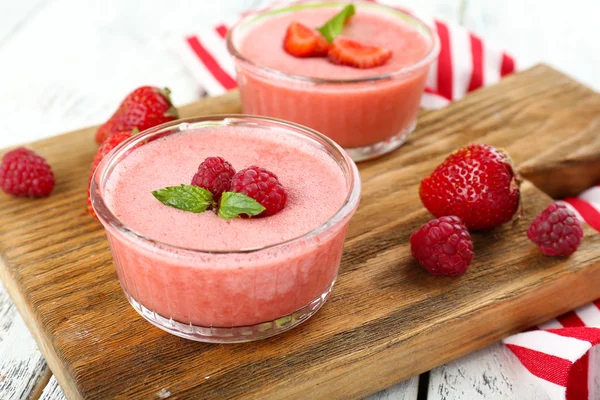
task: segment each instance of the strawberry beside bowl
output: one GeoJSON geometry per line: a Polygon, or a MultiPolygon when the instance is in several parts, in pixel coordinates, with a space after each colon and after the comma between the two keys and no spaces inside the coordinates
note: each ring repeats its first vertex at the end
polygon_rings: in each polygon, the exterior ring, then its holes
{"type": "Polygon", "coordinates": [[[335,1],[331,2],[305,2],[266,11],[246,17],[229,31],[227,41],[228,49],[234,60],[244,113],[262,115],[291,121],[308,126],[324,134],[339,144],[357,161],[373,158],[391,151],[400,146],[414,129],[429,67],[437,58],[439,51],[439,41],[436,35],[419,19],[398,10],[369,2],[356,1],[348,14],[348,2],[335,1]],[[329,41],[329,49],[324,49],[323,36],[329,41]]]}
{"type": "Polygon", "coordinates": [[[218,343],[244,342],[269,337],[297,326],[318,311],[328,297],[336,279],[349,220],[357,208],[360,196],[360,179],[356,166],[345,152],[331,140],[305,127],[267,118],[232,115],[179,120],[150,129],[123,142],[100,162],[91,183],[91,202],[96,215],[105,228],[122,288],[131,305],[147,320],[167,332],[193,340],[218,343]]]}

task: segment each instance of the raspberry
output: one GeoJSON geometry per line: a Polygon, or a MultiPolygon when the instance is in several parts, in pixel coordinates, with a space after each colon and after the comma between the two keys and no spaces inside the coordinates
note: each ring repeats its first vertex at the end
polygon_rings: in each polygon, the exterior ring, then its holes
{"type": "Polygon", "coordinates": [[[438,219],[434,219],[423,225],[416,231],[411,236],[410,240],[413,257],[426,269],[433,275],[454,276],[458,276],[464,274],[467,270],[473,258],[473,244],[469,233],[463,222],[457,216],[445,216],[438,219]]]}
{"type": "Polygon", "coordinates": [[[51,168],[44,158],[25,148],[20,147],[5,154],[0,165],[0,186],[4,192],[21,197],[42,197],[50,195],[53,190],[55,183],[54,175],[51,168]]]}
{"type": "Polygon", "coordinates": [[[232,191],[244,194],[254,199],[267,209],[257,216],[261,217],[273,215],[280,211],[284,208],[287,197],[286,191],[279,181],[275,174],[263,168],[252,166],[236,173],[232,179],[231,186],[232,191]]]}
{"type": "Polygon", "coordinates": [[[235,174],[235,170],[230,163],[219,157],[208,157],[199,165],[198,170],[192,179],[191,184],[192,185],[208,189],[212,193],[215,200],[218,200],[221,196],[223,192],[230,190],[232,178],[235,174]]]}
{"type": "Polygon", "coordinates": [[[545,255],[556,257],[566,257],[574,253],[580,245],[583,234],[583,230],[580,223],[574,213],[563,204],[553,203],[544,210],[532,223],[528,229],[527,234],[528,238],[536,244],[545,255]]]}

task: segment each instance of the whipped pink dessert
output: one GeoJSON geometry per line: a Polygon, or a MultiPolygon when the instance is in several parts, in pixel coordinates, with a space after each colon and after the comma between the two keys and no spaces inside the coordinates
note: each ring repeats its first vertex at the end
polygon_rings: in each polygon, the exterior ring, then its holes
{"type": "Polygon", "coordinates": [[[331,63],[327,57],[294,57],[283,49],[282,42],[291,23],[296,22],[314,28],[321,26],[343,8],[345,2],[321,4],[302,4],[249,17],[236,26],[229,36],[229,50],[235,57],[244,113],[271,116],[300,123],[323,133],[348,150],[355,160],[371,158],[399,146],[414,128],[421,98],[430,64],[436,59],[438,50],[437,38],[424,24],[415,18],[394,9],[370,3],[355,2],[356,13],[346,22],[341,35],[367,45],[387,49],[393,54],[383,65],[363,69],[331,63]]]}
{"type": "Polygon", "coordinates": [[[299,22],[310,27],[321,26],[339,11],[339,7],[324,7],[326,8],[305,9],[266,19],[263,23],[258,22],[254,28],[250,28],[240,45],[240,51],[246,58],[254,63],[286,74],[317,78],[342,80],[364,78],[390,73],[412,65],[426,56],[431,46],[426,37],[408,24],[392,16],[384,17],[361,9],[348,21],[343,30],[343,36],[377,47],[385,48],[392,52],[392,57],[382,66],[364,69],[333,64],[325,57],[312,57],[302,58],[294,57],[287,53],[281,44],[289,25],[293,22],[299,22]]]}
{"type": "MultiPolygon", "coordinates": [[[[94,206],[107,231],[121,284],[131,302],[147,319],[164,329],[181,336],[208,341],[237,341],[257,338],[253,326],[291,315],[316,301],[321,304],[333,285],[339,265],[348,221],[357,204],[348,206],[349,195],[356,187],[352,164],[345,170],[338,164],[345,159],[341,152],[327,148],[308,136],[274,122],[255,119],[246,124],[242,119],[230,126],[232,119],[214,123],[182,124],[171,129],[172,133],[146,143],[103,163],[95,179],[103,204],[94,206]],[[210,156],[224,157],[237,171],[255,164],[275,172],[287,193],[287,204],[278,214],[262,218],[223,219],[212,210],[194,213],[167,206],[153,197],[152,192],[158,189],[190,182],[200,163],[210,156]],[[216,327],[230,330],[236,327],[250,327],[246,337],[239,338],[239,332],[228,332],[228,340],[221,340],[213,328],[209,333],[201,329],[216,327]],[[127,230],[116,229],[110,219],[119,221],[127,230]],[[328,224],[332,226],[319,232],[311,232],[328,224]],[[345,208],[345,215],[339,214],[345,208]]],[[[277,327],[262,326],[268,336],[277,333],[277,327]]]]}

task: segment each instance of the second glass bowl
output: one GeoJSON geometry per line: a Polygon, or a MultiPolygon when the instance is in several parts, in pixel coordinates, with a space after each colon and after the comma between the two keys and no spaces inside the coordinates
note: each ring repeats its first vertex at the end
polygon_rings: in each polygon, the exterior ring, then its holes
{"type": "Polygon", "coordinates": [[[409,25],[426,39],[429,46],[426,56],[411,65],[389,73],[355,79],[322,79],[288,74],[256,64],[244,56],[240,50],[241,43],[258,23],[268,23],[269,19],[311,8],[329,7],[338,10],[349,3],[340,1],[325,2],[307,2],[273,9],[244,18],[229,32],[227,40],[228,50],[234,58],[244,113],[262,115],[295,122],[312,128],[326,135],[345,149],[354,161],[370,159],[391,151],[403,144],[408,136],[415,128],[421,99],[430,65],[436,60],[439,52],[439,40],[427,25],[417,18],[399,10],[367,2],[355,1],[356,13],[371,13],[409,25]]]}

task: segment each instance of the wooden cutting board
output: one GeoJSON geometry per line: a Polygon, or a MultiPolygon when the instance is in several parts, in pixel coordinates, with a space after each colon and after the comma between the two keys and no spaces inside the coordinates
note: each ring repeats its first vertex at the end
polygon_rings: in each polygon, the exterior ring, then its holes
{"type": "MultiPolygon", "coordinates": [[[[164,333],[140,318],[127,302],[120,289],[102,227],[86,213],[86,187],[90,163],[95,150],[92,127],[34,143],[29,146],[48,158],[59,181],[55,193],[47,199],[29,200],[0,195],[0,275],[69,399],[187,398],[235,399],[242,398],[357,398],[373,393],[600,297],[600,236],[588,228],[580,250],[568,259],[547,259],[526,239],[525,232],[532,219],[550,202],[550,198],[528,181],[522,186],[525,214],[521,220],[485,234],[474,234],[476,257],[467,275],[456,279],[431,277],[411,259],[408,242],[411,232],[431,218],[418,199],[418,184],[451,150],[471,142],[483,142],[507,148],[523,175],[553,195],[573,194],[600,180],[600,95],[547,67],[539,66],[472,94],[442,110],[422,113],[417,130],[400,150],[377,160],[360,164],[363,183],[363,199],[350,227],[338,282],[328,303],[307,323],[285,334],[259,342],[235,345],[210,345],[185,340],[164,333]]],[[[206,99],[182,109],[183,116],[240,111],[236,92],[218,98],[206,99]]]]}

